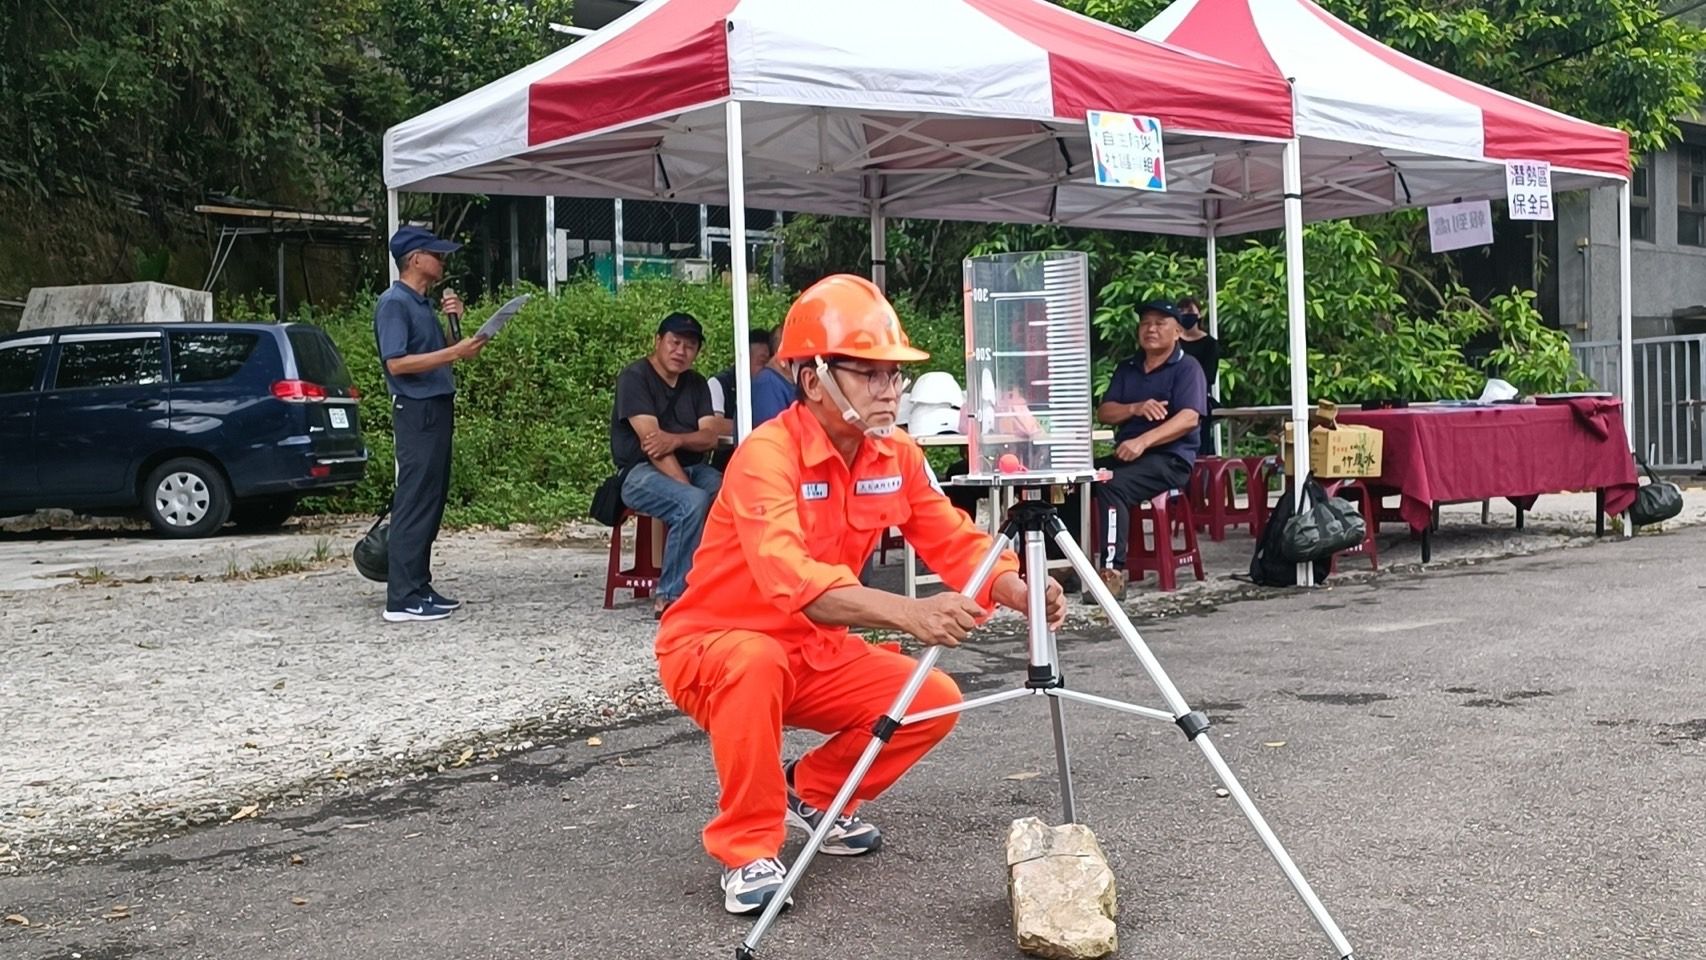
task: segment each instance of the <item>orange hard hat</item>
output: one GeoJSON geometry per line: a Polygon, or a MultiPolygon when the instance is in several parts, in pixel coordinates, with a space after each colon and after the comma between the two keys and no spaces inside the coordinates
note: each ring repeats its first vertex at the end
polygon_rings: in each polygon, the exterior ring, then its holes
{"type": "Polygon", "coordinates": [[[785,317],[777,358],[784,360],[807,360],[821,356],[836,356],[877,361],[916,362],[928,359],[929,354],[910,345],[892,305],[873,282],[857,275],[837,274],[822,279],[800,294],[785,317]]]}

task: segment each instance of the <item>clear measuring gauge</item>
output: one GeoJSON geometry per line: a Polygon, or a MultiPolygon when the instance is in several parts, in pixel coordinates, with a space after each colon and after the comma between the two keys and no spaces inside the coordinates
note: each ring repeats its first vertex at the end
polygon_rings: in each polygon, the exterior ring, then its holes
{"type": "Polygon", "coordinates": [[[1088,255],[1074,251],[1045,251],[973,257],[964,261],[964,287],[967,385],[968,480],[1015,484],[1055,482],[1093,472],[1091,351],[1088,255]]]}

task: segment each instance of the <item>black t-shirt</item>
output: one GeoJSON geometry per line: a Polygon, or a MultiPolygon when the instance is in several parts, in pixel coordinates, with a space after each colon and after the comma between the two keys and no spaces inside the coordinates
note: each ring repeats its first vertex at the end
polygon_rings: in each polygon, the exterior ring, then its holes
{"type": "MultiPolygon", "coordinates": [[[[648,359],[642,358],[622,370],[617,377],[611,425],[611,454],[619,471],[648,460],[628,419],[637,415],[650,415],[657,419],[662,430],[671,433],[690,433],[698,430],[700,418],[712,416],[709,390],[705,377],[691,369],[680,375],[674,388],[660,377],[648,359]]],[[[701,463],[702,453],[679,448],[674,455],[682,466],[701,463]]]]}
{"type": "Polygon", "coordinates": [[[1219,363],[1221,354],[1219,341],[1210,335],[1194,340],[1181,338],[1179,344],[1186,354],[1196,360],[1204,372],[1207,385],[1212,389],[1217,380],[1219,363]]]}

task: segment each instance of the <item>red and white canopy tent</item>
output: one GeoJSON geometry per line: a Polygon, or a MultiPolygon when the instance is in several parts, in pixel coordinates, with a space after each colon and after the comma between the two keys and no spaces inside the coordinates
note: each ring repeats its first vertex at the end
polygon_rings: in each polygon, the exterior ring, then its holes
{"type": "Polygon", "coordinates": [[[1287,231],[1294,365],[1294,413],[1301,410],[1303,384],[1295,374],[1302,345],[1301,247],[1292,241],[1299,222],[1470,200],[1505,198],[1505,161],[1548,161],[1554,192],[1614,186],[1620,195],[1621,329],[1620,392],[1627,410],[1632,400],[1629,178],[1628,136],[1623,132],[1578,120],[1465,80],[1394,51],[1328,14],[1311,0],[1177,0],[1139,32],[1149,38],[1206,54],[1291,83],[1295,96],[1294,121],[1298,148],[1277,172],[1264,159],[1252,161],[1251,189],[1235,201],[1215,200],[1209,222],[1211,274],[1214,236],[1285,225],[1287,231]]]}
{"type": "MultiPolygon", "coordinates": [[[[883,223],[890,216],[1078,226],[1202,235],[1212,201],[1243,196],[1243,170],[1252,162],[1274,165],[1292,135],[1290,90],[1284,81],[1155,43],[1040,0],[651,0],[583,41],[386,132],[384,166],[393,231],[399,191],[625,198],[729,205],[733,249],[745,250],[745,206],[872,218],[874,279],[882,283],[883,223]],[[1168,191],[1153,193],[1095,186],[1085,117],[1091,109],[1155,116],[1165,131],[1168,191]]],[[[740,433],[748,431],[746,263],[737,255],[733,265],[740,433]]]]}

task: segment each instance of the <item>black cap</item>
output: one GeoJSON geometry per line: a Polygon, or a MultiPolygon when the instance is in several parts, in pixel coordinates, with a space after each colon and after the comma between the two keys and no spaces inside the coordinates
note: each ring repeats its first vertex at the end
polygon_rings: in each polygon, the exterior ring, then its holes
{"type": "Polygon", "coordinates": [[[667,333],[672,333],[685,337],[692,337],[702,344],[705,340],[703,329],[698,320],[691,315],[683,312],[675,312],[667,316],[658,326],[657,335],[661,336],[667,333]]]}
{"type": "Polygon", "coordinates": [[[430,231],[418,226],[403,226],[391,237],[389,246],[393,259],[400,260],[408,254],[420,250],[441,254],[449,254],[462,248],[459,243],[439,238],[430,231]]]}
{"type": "Polygon", "coordinates": [[[1154,299],[1141,304],[1136,312],[1140,319],[1143,314],[1150,312],[1158,312],[1169,316],[1178,321],[1182,315],[1178,307],[1173,301],[1165,299],[1154,299]]]}

